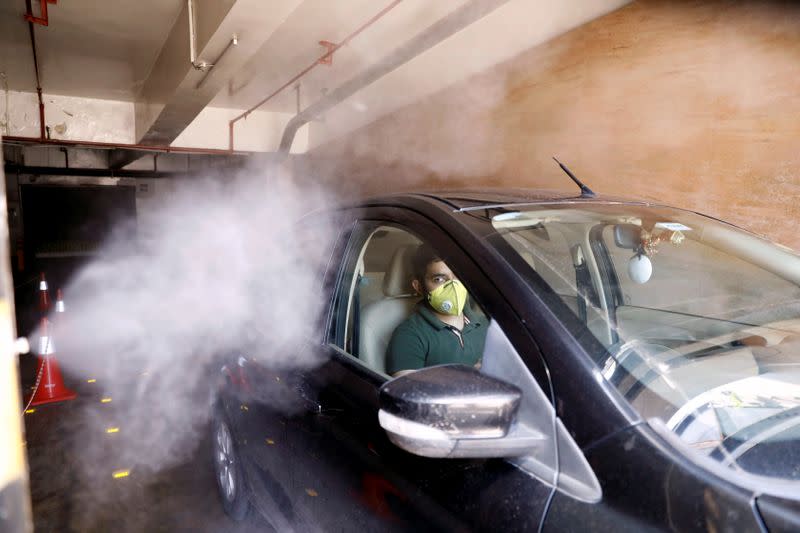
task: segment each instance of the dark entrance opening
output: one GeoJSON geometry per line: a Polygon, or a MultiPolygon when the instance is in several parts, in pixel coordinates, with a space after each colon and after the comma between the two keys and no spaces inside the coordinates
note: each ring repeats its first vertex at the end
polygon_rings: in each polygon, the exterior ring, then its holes
{"type": "Polygon", "coordinates": [[[55,289],[66,285],[71,276],[84,264],[98,254],[102,245],[109,237],[130,238],[135,230],[136,208],[135,186],[76,186],[22,185],[21,192],[24,238],[24,272],[15,272],[15,294],[17,310],[18,330],[22,335],[34,328],[38,319],[37,303],[38,277],[40,272],[45,272],[50,287],[51,297],[55,298],[55,289]]]}

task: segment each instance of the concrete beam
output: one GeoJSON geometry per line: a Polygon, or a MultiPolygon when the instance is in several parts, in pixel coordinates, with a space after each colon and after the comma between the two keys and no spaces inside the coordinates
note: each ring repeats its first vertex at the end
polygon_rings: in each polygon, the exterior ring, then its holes
{"type": "MultiPolygon", "coordinates": [[[[194,0],[197,42],[197,61],[212,63],[219,60],[209,71],[196,70],[190,62],[189,23],[188,5],[183,7],[135,103],[136,143],[150,145],[169,145],[194,119],[208,104],[234,74],[242,67],[303,0],[273,0],[267,3],[262,0],[194,0]],[[238,45],[230,46],[233,35],[237,37],[238,45]]],[[[130,163],[119,154],[114,162],[117,167],[130,163]]]]}
{"type": "Polygon", "coordinates": [[[149,152],[135,150],[119,149],[113,149],[108,152],[108,166],[112,169],[120,169],[148,154],[149,152]]]}

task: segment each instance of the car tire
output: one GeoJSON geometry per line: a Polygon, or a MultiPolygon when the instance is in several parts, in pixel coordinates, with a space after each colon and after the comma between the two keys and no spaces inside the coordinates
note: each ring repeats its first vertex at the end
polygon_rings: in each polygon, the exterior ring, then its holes
{"type": "Polygon", "coordinates": [[[236,451],[235,443],[229,426],[222,416],[215,416],[212,425],[212,455],[216,482],[225,512],[233,519],[237,521],[243,520],[248,514],[250,507],[249,495],[243,479],[241,463],[236,451]]]}

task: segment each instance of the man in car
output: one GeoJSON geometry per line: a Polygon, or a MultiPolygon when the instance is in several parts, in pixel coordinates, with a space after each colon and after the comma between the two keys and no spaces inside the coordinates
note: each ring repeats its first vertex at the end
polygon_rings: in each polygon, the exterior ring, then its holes
{"type": "Polygon", "coordinates": [[[412,288],[422,297],[413,314],[398,326],[393,333],[386,353],[386,368],[388,373],[395,376],[428,366],[451,363],[460,363],[480,367],[487,329],[486,318],[476,313],[466,306],[468,294],[466,289],[435,251],[429,245],[421,245],[413,257],[413,273],[412,288]]]}

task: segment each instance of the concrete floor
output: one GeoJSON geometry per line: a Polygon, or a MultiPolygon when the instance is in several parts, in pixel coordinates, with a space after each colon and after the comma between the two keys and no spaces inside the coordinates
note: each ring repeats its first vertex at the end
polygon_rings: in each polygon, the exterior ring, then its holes
{"type": "MultiPolygon", "coordinates": [[[[258,517],[252,515],[242,522],[234,522],[225,515],[220,503],[212,468],[208,431],[201,431],[194,450],[189,450],[184,461],[159,471],[132,467],[126,477],[114,477],[114,472],[122,471],[128,466],[118,452],[121,448],[119,439],[125,439],[125,425],[115,433],[107,433],[102,427],[113,428],[126,408],[126,393],[122,390],[114,392],[113,402],[101,403],[101,398],[108,395],[97,382],[88,383],[89,376],[65,376],[66,384],[80,394],[78,398],[68,402],[38,406],[24,417],[34,523],[36,531],[83,532],[197,531],[234,532],[271,531],[271,527],[258,517]]],[[[29,391],[35,380],[35,356],[27,355],[20,361],[24,389],[29,391]]]]}

